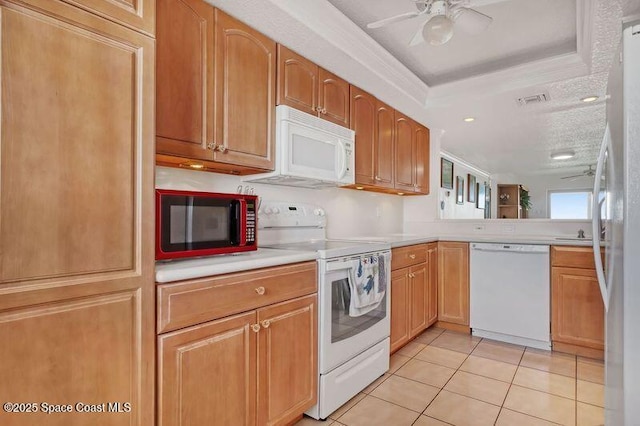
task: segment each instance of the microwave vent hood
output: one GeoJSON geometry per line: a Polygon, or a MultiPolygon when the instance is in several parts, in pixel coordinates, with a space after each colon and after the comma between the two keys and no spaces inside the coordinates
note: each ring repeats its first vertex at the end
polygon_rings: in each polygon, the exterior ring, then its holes
{"type": "Polygon", "coordinates": [[[275,167],[273,172],[244,176],[242,181],[317,189],[324,188],[351,185],[355,183],[355,131],[284,105],[279,105],[276,110],[275,167]]]}

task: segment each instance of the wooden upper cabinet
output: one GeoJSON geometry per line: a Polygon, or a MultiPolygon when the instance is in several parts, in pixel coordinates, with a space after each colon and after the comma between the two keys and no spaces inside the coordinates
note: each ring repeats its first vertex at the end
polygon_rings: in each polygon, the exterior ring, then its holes
{"type": "Polygon", "coordinates": [[[188,158],[207,160],[212,158],[212,151],[207,147],[214,139],[213,107],[214,79],[212,64],[214,55],[214,8],[200,0],[157,0],[157,78],[156,93],[157,97],[156,116],[157,152],[188,158]]]}
{"type": "Polygon", "coordinates": [[[158,338],[158,358],[161,369],[158,375],[158,426],[186,425],[255,425],[256,401],[257,334],[250,327],[256,324],[256,312],[252,311],[248,313],[206,323],[163,335],[158,338]]]}
{"type": "Polygon", "coordinates": [[[152,36],[155,31],[155,0],[62,0],[66,2],[77,6],[95,14],[115,21],[121,24],[140,31],[152,36]]]}
{"type": "Polygon", "coordinates": [[[376,100],[375,137],[374,153],[375,163],[375,175],[374,177],[376,186],[386,188],[394,188],[394,159],[395,137],[395,110],[378,100],[376,100]]]}
{"type": "Polygon", "coordinates": [[[0,98],[0,339],[1,401],[67,403],[130,402],[130,413],[68,413],[59,415],[0,413],[1,425],[154,425],[154,248],[153,149],[154,109],[154,43],[152,38],[78,7],[59,1],[26,0],[0,3],[0,75],[3,83],[0,98]]]}
{"type": "Polygon", "coordinates": [[[278,58],[278,78],[277,105],[287,105],[312,115],[317,115],[318,99],[318,72],[319,68],[316,64],[282,45],[278,44],[277,48],[278,58]]]}
{"type": "MultiPolygon", "coordinates": [[[[258,364],[257,425],[277,425],[291,424],[301,413],[315,405],[317,398],[318,379],[317,308],[317,299],[316,294],[259,309],[257,318],[261,328],[258,334],[258,364]]],[[[236,378],[230,382],[238,382],[236,378]]]]}
{"type": "Polygon", "coordinates": [[[351,97],[350,104],[350,128],[355,131],[355,180],[356,184],[364,184],[375,185],[376,161],[375,157],[376,143],[376,98],[353,85],[350,88],[351,97]]]}
{"type": "Polygon", "coordinates": [[[413,192],[415,188],[415,145],[414,140],[415,136],[413,120],[395,110],[395,183],[394,188],[401,191],[413,192]]]}
{"type": "Polygon", "coordinates": [[[414,122],[415,164],[415,184],[414,191],[423,194],[429,194],[430,190],[429,186],[430,182],[429,176],[430,174],[430,133],[429,129],[419,124],[414,122]]]}
{"type": "Polygon", "coordinates": [[[350,92],[349,83],[322,68],[319,68],[319,95],[318,95],[320,111],[319,112],[319,117],[345,127],[349,128],[350,110],[349,112],[350,100],[350,92]]]}
{"type": "Polygon", "coordinates": [[[468,243],[449,242],[439,242],[438,245],[438,320],[466,326],[469,326],[469,247],[468,243]]]}
{"type": "Polygon", "coordinates": [[[349,83],[317,65],[304,57],[282,45],[278,45],[278,77],[277,104],[290,106],[306,113],[314,115],[345,127],[349,127],[350,117],[350,94],[349,83]]]}
{"type": "Polygon", "coordinates": [[[158,0],[157,44],[158,48],[157,75],[157,101],[156,148],[158,164],[176,166],[190,165],[194,159],[207,170],[239,174],[254,173],[274,169],[275,142],[276,44],[272,40],[201,0],[158,0]]]}
{"type": "Polygon", "coordinates": [[[275,143],[275,105],[276,83],[276,43],[250,27],[216,9],[215,96],[216,101],[215,114],[216,143],[219,148],[214,151],[214,161],[268,170],[274,169],[275,143]]]}

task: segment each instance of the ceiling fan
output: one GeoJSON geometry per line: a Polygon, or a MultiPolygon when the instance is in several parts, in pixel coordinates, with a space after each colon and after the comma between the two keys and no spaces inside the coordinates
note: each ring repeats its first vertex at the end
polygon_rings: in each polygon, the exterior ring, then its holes
{"type": "Polygon", "coordinates": [[[561,179],[568,179],[575,180],[584,177],[594,177],[596,172],[592,165],[589,165],[587,170],[586,168],[582,173],[575,175],[561,177],[561,179]]]}
{"type": "Polygon", "coordinates": [[[477,34],[485,30],[494,19],[471,8],[468,0],[414,0],[417,11],[405,13],[367,24],[368,28],[373,29],[420,16],[426,16],[427,20],[423,23],[409,45],[414,46],[426,41],[433,45],[442,45],[449,41],[453,35],[454,26],[469,34],[477,34]]]}

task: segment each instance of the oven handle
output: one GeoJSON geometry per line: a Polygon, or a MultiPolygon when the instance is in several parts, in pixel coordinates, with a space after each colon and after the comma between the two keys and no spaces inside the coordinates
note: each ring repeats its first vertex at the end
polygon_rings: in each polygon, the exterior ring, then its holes
{"type": "Polygon", "coordinates": [[[341,270],[352,269],[356,268],[355,264],[355,260],[348,260],[350,261],[332,262],[331,262],[327,264],[325,270],[328,272],[341,270]]]}

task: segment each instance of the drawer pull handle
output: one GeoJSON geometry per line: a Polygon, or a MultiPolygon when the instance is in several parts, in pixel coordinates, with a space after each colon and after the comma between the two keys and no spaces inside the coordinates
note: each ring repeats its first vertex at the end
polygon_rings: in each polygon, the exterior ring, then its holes
{"type": "Polygon", "coordinates": [[[268,320],[263,320],[261,323],[262,327],[264,328],[268,328],[270,325],[270,321],[268,320]]]}
{"type": "Polygon", "coordinates": [[[265,293],[265,288],[261,286],[257,288],[255,288],[255,292],[259,295],[264,295],[265,293]]]}
{"type": "Polygon", "coordinates": [[[260,324],[253,324],[252,326],[251,324],[251,328],[255,333],[259,332],[261,327],[260,328],[260,324]]]}
{"type": "Polygon", "coordinates": [[[415,274],[411,273],[409,275],[410,278],[414,278],[415,276],[415,274]]]}
{"type": "Polygon", "coordinates": [[[410,254],[409,257],[411,259],[415,259],[416,257],[416,255],[414,254],[410,254]]]}

